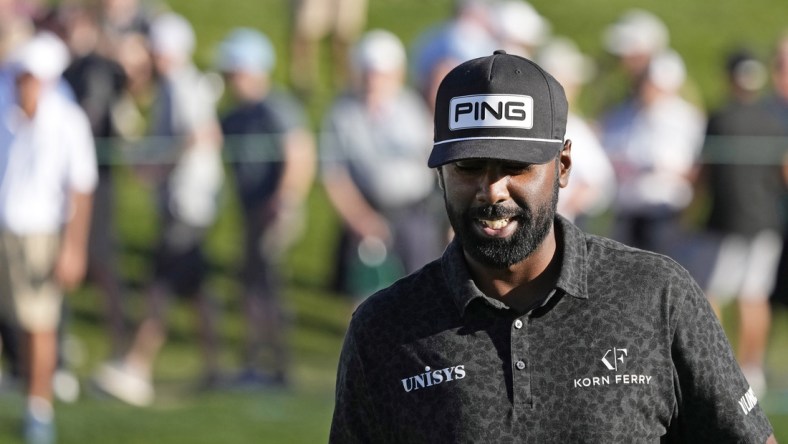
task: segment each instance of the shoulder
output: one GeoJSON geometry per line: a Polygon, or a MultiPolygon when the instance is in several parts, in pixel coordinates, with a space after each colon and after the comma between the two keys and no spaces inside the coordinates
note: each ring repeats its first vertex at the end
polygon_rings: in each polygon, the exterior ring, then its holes
{"type": "Polygon", "coordinates": [[[687,283],[695,282],[685,268],[668,256],[632,247],[605,237],[590,234],[586,234],[588,268],[597,273],[602,273],[609,278],[613,278],[623,285],[652,286],[664,287],[678,282],[687,283]]]}
{"type": "Polygon", "coordinates": [[[353,315],[350,329],[355,332],[357,337],[364,337],[364,342],[375,341],[383,332],[390,337],[398,332],[415,331],[435,321],[434,316],[446,316],[448,310],[456,310],[449,295],[441,266],[440,260],[435,260],[417,271],[397,281],[390,286],[372,295],[359,305],[353,315]]]}

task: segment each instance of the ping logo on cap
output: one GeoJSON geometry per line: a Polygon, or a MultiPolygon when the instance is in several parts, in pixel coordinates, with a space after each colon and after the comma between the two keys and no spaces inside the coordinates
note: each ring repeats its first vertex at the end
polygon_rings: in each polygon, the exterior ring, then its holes
{"type": "Polygon", "coordinates": [[[491,95],[474,95],[454,97],[449,102],[449,130],[458,130],[470,128],[491,127],[529,129],[533,128],[533,97],[525,95],[495,94],[491,95]]]}

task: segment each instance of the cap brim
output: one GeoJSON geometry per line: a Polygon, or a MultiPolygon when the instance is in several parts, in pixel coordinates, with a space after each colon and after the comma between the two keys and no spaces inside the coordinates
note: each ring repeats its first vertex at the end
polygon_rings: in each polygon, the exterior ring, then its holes
{"type": "Polygon", "coordinates": [[[555,158],[558,154],[562,146],[562,140],[529,140],[480,138],[474,139],[442,143],[434,145],[428,161],[428,167],[433,168],[459,160],[470,159],[492,159],[535,164],[543,164],[555,158]]]}

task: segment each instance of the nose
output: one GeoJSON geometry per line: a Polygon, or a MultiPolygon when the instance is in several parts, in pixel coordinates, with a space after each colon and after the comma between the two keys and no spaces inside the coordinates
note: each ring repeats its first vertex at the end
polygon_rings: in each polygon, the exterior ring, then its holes
{"type": "Polygon", "coordinates": [[[484,174],[480,175],[479,185],[476,196],[477,201],[482,204],[489,205],[496,204],[504,202],[510,198],[508,188],[510,176],[503,171],[499,164],[490,163],[485,167],[484,174]]]}

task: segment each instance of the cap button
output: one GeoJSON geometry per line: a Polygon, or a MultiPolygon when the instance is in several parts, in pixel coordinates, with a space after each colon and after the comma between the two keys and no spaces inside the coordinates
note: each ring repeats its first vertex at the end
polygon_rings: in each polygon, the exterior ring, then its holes
{"type": "Polygon", "coordinates": [[[492,53],[495,55],[498,55],[507,54],[505,50],[499,49],[500,50],[496,50],[492,53]]]}

